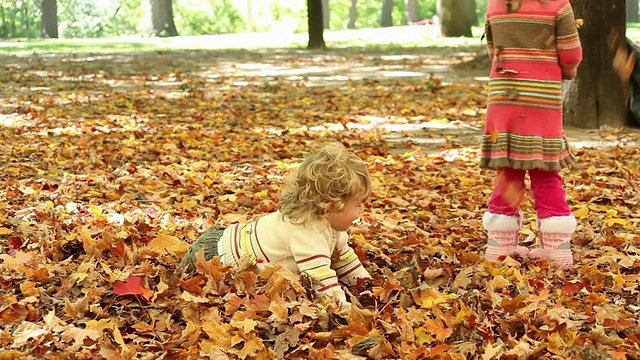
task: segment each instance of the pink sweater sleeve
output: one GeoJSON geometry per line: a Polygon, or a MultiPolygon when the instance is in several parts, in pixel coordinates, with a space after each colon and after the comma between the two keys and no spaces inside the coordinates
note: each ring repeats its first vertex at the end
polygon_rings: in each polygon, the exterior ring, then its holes
{"type": "Polygon", "coordinates": [[[556,41],[560,67],[561,67],[563,79],[572,79],[576,76],[577,68],[582,59],[582,49],[573,11],[569,2],[567,1],[566,5],[559,10],[556,23],[556,41]]]}

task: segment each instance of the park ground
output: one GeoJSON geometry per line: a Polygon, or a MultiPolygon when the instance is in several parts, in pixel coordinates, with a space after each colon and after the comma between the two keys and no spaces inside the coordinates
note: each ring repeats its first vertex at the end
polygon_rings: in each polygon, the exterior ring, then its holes
{"type": "MultiPolygon", "coordinates": [[[[397,28],[327,33],[328,51],[305,51],[297,34],[235,35],[169,39],[41,41],[1,43],[0,152],[0,242],[4,250],[0,257],[0,358],[157,358],[262,359],[281,358],[340,359],[556,359],[633,359],[640,351],[638,288],[640,267],[638,181],[640,155],[635,129],[566,130],[580,161],[564,174],[570,205],[580,223],[575,237],[575,267],[565,272],[538,260],[506,259],[507,267],[483,263],[484,234],[480,219],[491,190],[492,174],[478,170],[477,159],[486,95],[486,65],[475,57],[482,49],[481,39],[434,39],[428,27],[397,28]],[[349,289],[363,307],[341,316],[308,293],[304,280],[277,268],[263,274],[231,271],[214,261],[201,265],[197,277],[184,279],[176,266],[187,245],[209,226],[245,220],[274,209],[281,182],[302,157],[331,141],[341,141],[369,163],[375,186],[365,214],[352,230],[354,246],[373,275],[373,282],[349,289]]],[[[530,200],[524,201],[523,243],[536,246],[535,218],[530,200]]]]}

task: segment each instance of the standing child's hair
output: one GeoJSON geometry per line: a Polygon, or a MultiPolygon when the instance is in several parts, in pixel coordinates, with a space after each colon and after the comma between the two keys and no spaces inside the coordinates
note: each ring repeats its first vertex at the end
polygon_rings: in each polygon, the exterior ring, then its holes
{"type": "Polygon", "coordinates": [[[364,199],[370,195],[372,186],[370,176],[364,161],[348,150],[340,143],[333,143],[324,147],[317,153],[306,158],[285,185],[280,197],[278,207],[283,216],[288,218],[294,224],[308,224],[312,222],[325,220],[327,212],[340,212],[346,203],[354,199],[364,199]]]}

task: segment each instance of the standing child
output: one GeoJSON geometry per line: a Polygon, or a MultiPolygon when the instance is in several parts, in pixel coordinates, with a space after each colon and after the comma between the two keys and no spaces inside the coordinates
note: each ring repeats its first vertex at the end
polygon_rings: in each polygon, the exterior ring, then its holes
{"type": "Polygon", "coordinates": [[[353,286],[358,278],[369,278],[370,274],[362,265],[354,250],[348,244],[348,229],[361,213],[363,203],[371,193],[371,180],[365,163],[341,144],[333,143],[305,159],[286,185],[280,197],[277,211],[263,216],[247,224],[237,224],[224,228],[212,227],[191,246],[182,261],[182,266],[192,273],[197,252],[204,246],[206,261],[217,255],[225,265],[239,266],[241,257],[247,257],[258,265],[259,272],[268,263],[277,263],[297,274],[305,273],[315,280],[318,292],[333,297],[344,308],[349,308],[350,304],[337,280],[353,286]]]}
{"type": "Polygon", "coordinates": [[[487,111],[480,166],[484,168],[497,170],[494,188],[487,211],[483,217],[483,224],[488,234],[486,260],[495,261],[502,255],[516,255],[547,259],[569,269],[573,263],[570,241],[576,228],[576,219],[571,215],[559,170],[575,162],[564,135],[562,105],[562,79],[574,79],[578,65],[582,59],[582,50],[572,9],[569,0],[489,0],[487,12],[486,33],[489,55],[492,60],[487,111]],[[520,194],[524,193],[524,178],[528,170],[541,239],[541,247],[530,251],[525,247],[518,245],[518,233],[522,223],[519,207],[520,194]]]}

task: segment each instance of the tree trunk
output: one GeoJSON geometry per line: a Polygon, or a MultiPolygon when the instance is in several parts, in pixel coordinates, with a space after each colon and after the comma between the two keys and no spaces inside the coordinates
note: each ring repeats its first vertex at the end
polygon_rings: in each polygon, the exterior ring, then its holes
{"type": "Polygon", "coordinates": [[[349,29],[354,29],[356,28],[357,14],[357,0],[351,0],[351,5],[349,11],[349,21],[347,27],[349,29]]]}
{"type": "Polygon", "coordinates": [[[57,0],[42,0],[42,37],[49,38],[58,38],[58,32],[57,9],[57,0]]]}
{"type": "Polygon", "coordinates": [[[577,19],[583,19],[584,23],[579,32],[583,48],[583,60],[578,69],[576,78],[572,81],[565,83],[564,112],[564,117],[565,124],[582,128],[600,128],[603,124],[615,127],[623,126],[627,119],[627,90],[613,68],[613,55],[609,45],[609,39],[615,37],[625,45],[626,22],[625,9],[620,0],[573,0],[572,4],[577,19]]]}
{"type": "Polygon", "coordinates": [[[409,24],[417,22],[421,20],[419,12],[419,8],[418,1],[416,0],[404,0],[405,8],[405,16],[406,20],[409,24]]]}
{"type": "Polygon", "coordinates": [[[308,45],[307,49],[322,49],[326,48],[323,36],[323,21],[322,0],[307,0],[308,29],[309,37],[308,45]]]}
{"type": "Polygon", "coordinates": [[[392,16],[393,6],[393,0],[383,0],[381,14],[381,26],[384,27],[389,27],[393,26],[393,20],[392,16]]]}
{"type": "Polygon", "coordinates": [[[467,6],[467,10],[470,18],[469,23],[472,26],[478,26],[479,24],[477,10],[477,4],[476,0],[468,0],[469,4],[467,6]]]}
{"type": "Polygon", "coordinates": [[[156,36],[178,36],[178,33],[174,23],[173,17],[172,0],[148,0],[150,3],[153,34],[156,36]]]}
{"type": "Polygon", "coordinates": [[[639,0],[626,0],[626,21],[629,22],[640,22],[640,16],[639,12],[640,12],[639,0]]]}
{"type": "Polygon", "coordinates": [[[330,29],[330,11],[329,0],[322,0],[322,4],[323,24],[323,28],[326,29],[330,29]]]}
{"type": "Polygon", "coordinates": [[[252,0],[246,0],[246,10],[247,8],[246,15],[246,23],[247,31],[252,32],[254,31],[253,23],[252,8],[252,0]]]}
{"type": "Polygon", "coordinates": [[[437,7],[436,12],[439,19],[441,35],[445,37],[457,37],[461,36],[468,37],[472,37],[471,29],[471,25],[469,13],[469,8],[473,5],[471,0],[437,0],[437,7]]]}

